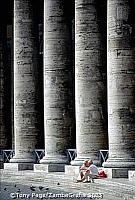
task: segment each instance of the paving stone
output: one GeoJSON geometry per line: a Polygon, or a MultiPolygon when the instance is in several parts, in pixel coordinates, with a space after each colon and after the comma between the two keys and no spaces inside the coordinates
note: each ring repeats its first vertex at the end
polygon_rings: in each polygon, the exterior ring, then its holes
{"type": "MultiPolygon", "coordinates": [[[[72,176],[68,176],[61,172],[53,173],[45,173],[29,171],[23,171],[15,172],[1,170],[2,177],[1,181],[10,184],[11,182],[14,186],[16,183],[16,187],[13,187],[18,189],[18,184],[20,184],[24,186],[25,187],[25,191],[23,190],[24,192],[30,190],[30,186],[34,186],[36,193],[42,193],[39,190],[39,186],[41,186],[45,188],[48,187],[50,192],[59,193],[64,192],[62,193],[83,194],[99,193],[103,194],[103,199],[106,200],[114,200],[112,199],[119,200],[134,200],[135,194],[135,184],[127,180],[129,179],[99,179],[95,180],[95,183],[75,183],[74,177],[72,176]],[[60,183],[58,186],[58,182],[60,183]]],[[[46,190],[41,191],[44,193],[46,193],[46,190]]],[[[5,184],[6,189],[8,190],[8,188],[5,184]]]]}

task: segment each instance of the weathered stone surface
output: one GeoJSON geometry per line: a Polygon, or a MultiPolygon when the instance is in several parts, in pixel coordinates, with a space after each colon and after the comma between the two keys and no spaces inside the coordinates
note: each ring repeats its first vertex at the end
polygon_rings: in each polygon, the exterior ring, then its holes
{"type": "Polygon", "coordinates": [[[117,168],[126,168],[135,167],[135,155],[134,151],[135,147],[135,20],[134,16],[135,12],[135,5],[134,1],[124,0],[109,0],[108,3],[108,59],[107,57],[108,63],[108,120],[109,142],[109,157],[106,163],[104,163],[104,167],[117,168]]]}
{"type": "Polygon", "coordinates": [[[106,168],[105,170],[107,174],[107,178],[111,179],[112,178],[128,178],[128,174],[129,168],[123,168],[125,167],[121,168],[106,168]]]}
{"type": "Polygon", "coordinates": [[[18,171],[29,170],[33,170],[34,168],[34,164],[32,163],[4,163],[4,170],[11,170],[12,169],[14,171],[18,171]]]}
{"type": "Polygon", "coordinates": [[[135,182],[135,170],[133,171],[134,170],[130,170],[129,169],[128,174],[129,181],[134,182],[135,182]]]}
{"type": "Polygon", "coordinates": [[[30,163],[36,161],[34,156],[33,151],[37,146],[39,135],[40,105],[39,87],[38,84],[39,80],[38,69],[38,46],[37,42],[38,36],[37,38],[36,20],[35,6],[34,1],[28,0],[15,0],[14,3],[14,119],[15,141],[15,155],[11,162],[22,163],[30,163]]]}
{"type": "Polygon", "coordinates": [[[37,172],[47,172],[45,173],[54,172],[64,172],[65,170],[65,164],[56,164],[52,163],[54,164],[35,164],[34,167],[34,171],[37,172]]]}
{"type": "MultiPolygon", "coordinates": [[[[105,42],[102,30],[105,26],[105,20],[103,11],[101,5],[106,3],[105,1],[101,3],[94,0],[90,1],[86,0],[75,0],[75,22],[76,26],[75,35],[75,78],[76,112],[76,136],[77,154],[77,158],[70,163],[73,165],[78,165],[82,164],[83,160],[88,158],[94,160],[95,164],[99,165],[99,149],[107,149],[107,137],[106,116],[105,112],[106,106],[106,57],[104,53],[106,49],[106,42],[105,42]]],[[[104,30],[104,36],[106,33],[104,30]]]]}
{"type": "Polygon", "coordinates": [[[41,161],[41,163],[67,163],[68,161],[64,151],[70,146],[73,127],[73,115],[72,100],[73,102],[72,93],[72,75],[73,71],[72,58],[72,50],[71,46],[72,38],[71,39],[72,33],[70,30],[71,22],[67,8],[70,7],[64,0],[44,0],[45,5],[44,14],[44,114],[45,136],[45,157],[41,161]]]}
{"type": "Polygon", "coordinates": [[[79,174],[80,170],[80,166],[76,166],[66,165],[65,168],[65,174],[70,175],[68,176],[73,176],[74,178],[78,178],[77,177],[79,174]]]}

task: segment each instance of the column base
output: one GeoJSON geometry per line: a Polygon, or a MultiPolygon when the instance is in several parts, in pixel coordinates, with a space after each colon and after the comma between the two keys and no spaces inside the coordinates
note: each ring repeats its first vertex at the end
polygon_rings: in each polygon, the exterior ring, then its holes
{"type": "Polygon", "coordinates": [[[54,172],[65,172],[65,164],[56,164],[52,163],[54,164],[35,164],[34,167],[34,172],[47,172],[45,173],[54,172]]]}
{"type": "Polygon", "coordinates": [[[66,165],[64,164],[69,164],[68,158],[65,156],[60,156],[50,157],[44,156],[43,159],[40,160],[40,163],[43,164],[51,164],[56,165],[54,164],[60,165],[58,164],[62,165],[60,164],[66,165]]]}
{"type": "Polygon", "coordinates": [[[134,158],[132,159],[116,158],[108,158],[106,162],[103,163],[103,167],[108,168],[135,168],[135,159],[134,158]]]}
{"type": "Polygon", "coordinates": [[[72,162],[71,160],[71,165],[74,166],[82,166],[82,165],[85,160],[92,160],[93,161],[93,165],[94,164],[97,166],[101,166],[100,162],[101,161],[92,159],[89,157],[81,158],[77,158],[77,156],[72,162]]]}
{"type": "Polygon", "coordinates": [[[30,163],[34,164],[35,163],[35,159],[31,158],[22,158],[12,157],[14,158],[10,159],[10,163],[19,163],[17,164],[22,163],[26,164],[24,163],[28,164],[26,163],[30,163]]]}
{"type": "Polygon", "coordinates": [[[33,170],[34,168],[34,164],[32,163],[4,163],[4,170],[17,171],[29,170],[33,170]]]}
{"type": "Polygon", "coordinates": [[[135,183],[135,170],[130,170],[128,171],[128,175],[129,181],[130,181],[135,183]]]}
{"type": "MultiPolygon", "coordinates": [[[[106,168],[105,170],[107,173],[107,178],[111,178],[109,179],[114,178],[128,178],[128,171],[132,169],[130,168],[106,168]]],[[[134,171],[135,169],[135,168],[133,169],[134,171]]]]}

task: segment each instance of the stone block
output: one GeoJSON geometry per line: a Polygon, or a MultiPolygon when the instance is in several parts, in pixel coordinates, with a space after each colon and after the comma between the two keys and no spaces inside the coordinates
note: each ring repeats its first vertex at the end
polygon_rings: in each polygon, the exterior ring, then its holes
{"type": "Polygon", "coordinates": [[[35,164],[34,167],[34,171],[37,172],[47,172],[45,173],[52,172],[64,172],[65,170],[65,165],[63,164],[35,164]]]}
{"type": "Polygon", "coordinates": [[[105,168],[105,169],[107,173],[107,177],[110,178],[128,178],[128,171],[132,169],[126,168],[105,168]]]}
{"type": "Polygon", "coordinates": [[[4,163],[4,170],[17,171],[29,170],[33,170],[34,168],[34,164],[32,163],[4,163]]]}
{"type": "Polygon", "coordinates": [[[79,174],[79,170],[80,166],[76,166],[66,165],[65,168],[65,174],[71,176],[77,177],[79,174]]]}
{"type": "Polygon", "coordinates": [[[128,177],[129,181],[131,181],[135,183],[135,170],[129,170],[128,173],[128,177]]]}

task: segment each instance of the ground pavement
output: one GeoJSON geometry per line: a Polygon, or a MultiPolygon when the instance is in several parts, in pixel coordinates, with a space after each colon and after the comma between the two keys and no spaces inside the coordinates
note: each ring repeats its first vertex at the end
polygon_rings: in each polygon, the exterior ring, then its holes
{"type": "Polygon", "coordinates": [[[18,172],[5,170],[1,170],[1,187],[0,200],[7,200],[18,199],[16,200],[25,199],[33,200],[44,199],[58,199],[56,200],[71,199],[73,200],[78,199],[92,199],[115,200],[135,200],[135,184],[134,184],[126,179],[99,179],[95,180],[95,183],[76,183],[74,177],[70,177],[62,173],[48,173],[29,171],[20,171],[18,172]]]}

